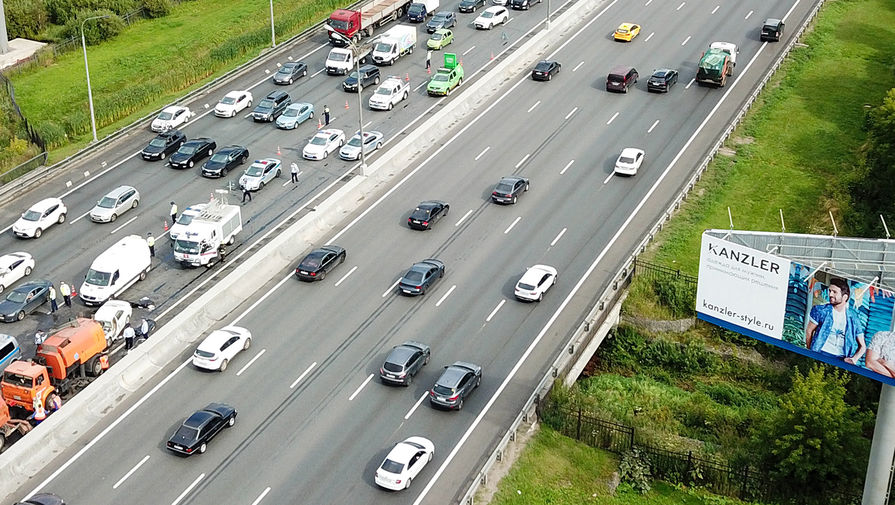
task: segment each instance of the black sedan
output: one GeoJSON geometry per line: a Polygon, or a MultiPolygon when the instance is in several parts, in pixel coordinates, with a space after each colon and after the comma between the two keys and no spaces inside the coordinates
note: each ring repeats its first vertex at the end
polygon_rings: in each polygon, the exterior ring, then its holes
{"type": "Polygon", "coordinates": [[[456,14],[453,12],[447,11],[443,11],[435,14],[431,20],[426,25],[428,33],[433,33],[439,29],[444,28],[450,28],[455,26],[457,21],[456,14]]]}
{"type": "Polygon", "coordinates": [[[450,206],[445,201],[424,201],[419,204],[408,218],[408,226],[413,229],[424,230],[430,229],[431,225],[435,222],[448,215],[450,206]]]}
{"type": "Polygon", "coordinates": [[[539,0],[510,0],[510,5],[512,9],[519,10],[528,10],[533,4],[542,2],[539,0]]]}
{"type": "Polygon", "coordinates": [[[474,12],[480,7],[484,7],[486,2],[483,0],[461,0],[461,1],[458,7],[458,10],[463,13],[469,13],[474,12]]]}
{"type": "Polygon", "coordinates": [[[170,131],[162,133],[155,137],[141,152],[141,156],[146,160],[151,161],[164,159],[168,155],[178,150],[187,139],[184,133],[179,130],[170,130],[170,131]]]}
{"type": "Polygon", "coordinates": [[[0,304],[0,317],[5,322],[13,322],[23,320],[25,316],[32,313],[49,300],[49,289],[51,285],[50,281],[40,280],[23,284],[12,290],[0,304]]]}
{"type": "Polygon", "coordinates": [[[517,176],[508,176],[502,178],[495,187],[490,198],[496,203],[515,204],[519,195],[523,192],[528,192],[530,183],[529,179],[517,176]]]}
{"type": "Polygon", "coordinates": [[[413,341],[407,341],[400,345],[394,347],[386,358],[384,363],[380,369],[380,378],[384,384],[400,384],[404,386],[410,386],[413,376],[424,366],[429,363],[431,351],[429,346],[425,344],[413,341]]]}
{"type": "Polygon", "coordinates": [[[188,455],[195,453],[205,453],[208,444],[224,427],[233,427],[237,413],[234,407],[221,403],[211,403],[203,409],[197,411],[187,418],[167,442],[166,446],[170,451],[188,455]]]}
{"type": "Polygon", "coordinates": [[[173,154],[169,160],[168,165],[173,168],[191,168],[198,162],[207,157],[212,155],[217,146],[215,141],[209,138],[196,138],[186,142],[173,154]]]}
{"type": "Polygon", "coordinates": [[[340,246],[332,245],[327,245],[314,250],[303,259],[295,270],[295,275],[301,280],[310,281],[323,280],[328,272],[338,265],[344,262],[346,258],[346,250],[340,246]]]}
{"type": "Polygon", "coordinates": [[[647,81],[647,88],[649,92],[668,92],[673,84],[675,84],[678,80],[678,71],[673,69],[657,69],[647,81]]]}
{"type": "Polygon", "coordinates": [[[429,398],[431,406],[458,410],[462,409],[464,401],[481,383],[482,367],[471,363],[458,361],[444,369],[443,373],[429,393],[429,398]]]}
{"type": "Polygon", "coordinates": [[[289,85],[299,78],[307,75],[307,65],[303,62],[290,62],[282,65],[273,77],[274,84],[289,85]]]}
{"type": "Polygon", "coordinates": [[[438,280],[444,276],[445,266],[442,261],[435,259],[425,259],[413,265],[402,278],[399,282],[398,289],[404,294],[413,296],[418,295],[424,295],[428,288],[438,280]]]}
{"type": "Polygon", "coordinates": [[[545,60],[541,60],[532,71],[532,80],[550,81],[554,75],[559,73],[561,69],[561,65],[558,61],[545,60]]]}
{"type": "Polygon", "coordinates": [[[233,168],[246,162],[249,156],[249,152],[246,147],[239,145],[232,145],[220,149],[215,153],[211,157],[203,166],[200,174],[205,177],[222,177],[233,168]]]}

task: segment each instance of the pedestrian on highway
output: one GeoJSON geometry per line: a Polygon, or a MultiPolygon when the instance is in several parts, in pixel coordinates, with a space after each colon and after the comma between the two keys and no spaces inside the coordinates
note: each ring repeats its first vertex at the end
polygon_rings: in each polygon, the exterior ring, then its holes
{"type": "Polygon", "coordinates": [[[50,413],[57,411],[62,407],[62,401],[59,395],[53,392],[48,398],[46,404],[47,402],[47,408],[50,413]]]}
{"type": "Polygon", "coordinates": [[[147,319],[143,318],[140,325],[139,330],[139,334],[140,338],[144,339],[148,339],[150,330],[150,325],[147,319]]]}
{"type": "Polygon", "coordinates": [[[252,199],[251,191],[246,187],[247,188],[243,188],[243,192],[242,203],[246,203],[246,198],[249,201],[253,200],[252,199]]]}
{"type": "Polygon", "coordinates": [[[125,340],[125,350],[129,350],[133,348],[134,341],[135,337],[135,332],[133,328],[130,323],[127,323],[123,331],[123,335],[125,340]]]}
{"type": "Polygon", "coordinates": [[[147,233],[147,237],[146,241],[149,248],[151,258],[155,256],[155,250],[154,246],[155,244],[155,240],[151,232],[147,233]]]}
{"type": "Polygon", "coordinates": [[[428,50],[426,56],[426,68],[428,72],[430,70],[431,64],[432,50],[428,50]]]}
{"type": "Polygon", "coordinates": [[[51,285],[49,288],[49,292],[48,296],[51,304],[51,313],[55,313],[58,308],[57,300],[57,296],[55,288],[51,285]]]}
{"type": "Polygon", "coordinates": [[[39,346],[41,344],[45,341],[47,337],[47,333],[41,330],[37,330],[34,336],[34,342],[35,346],[39,346]]]}
{"type": "Polygon", "coordinates": [[[172,219],[172,226],[176,221],[178,209],[176,203],[173,201],[171,201],[171,208],[170,212],[172,219]]]}
{"type": "Polygon", "coordinates": [[[67,307],[71,308],[72,304],[71,303],[71,290],[67,283],[63,281],[60,285],[60,294],[62,295],[64,302],[67,307]]]}
{"type": "Polygon", "coordinates": [[[329,108],[326,104],[324,107],[324,116],[325,126],[328,126],[330,123],[330,110],[329,108]]]}
{"type": "Polygon", "coordinates": [[[297,164],[298,163],[292,162],[291,165],[291,182],[294,183],[298,183],[299,168],[297,164]]]}

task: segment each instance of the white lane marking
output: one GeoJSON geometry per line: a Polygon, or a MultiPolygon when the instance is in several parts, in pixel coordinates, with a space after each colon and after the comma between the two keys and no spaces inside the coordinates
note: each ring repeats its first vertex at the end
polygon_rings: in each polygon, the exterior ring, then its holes
{"type": "Polygon", "coordinates": [[[346,279],[356,270],[357,270],[358,266],[354,266],[350,271],[345,274],[342,278],[338,280],[335,284],[336,288],[338,286],[346,279]]]}
{"type": "Polygon", "coordinates": [[[424,392],[414,405],[408,412],[404,417],[405,420],[409,419],[415,411],[418,408],[428,395],[428,391],[424,392]]]}
{"type": "Polygon", "coordinates": [[[567,120],[574,114],[577,112],[578,108],[577,106],[576,106],[566,115],[564,119],[567,120]]]}
{"type": "Polygon", "coordinates": [[[375,374],[370,374],[364,381],[354,392],[349,398],[349,401],[352,401],[362,390],[373,378],[375,374]]]}
{"type": "Polygon", "coordinates": [[[721,5],[717,5],[711,12],[710,14],[714,14],[715,13],[719,10],[720,6],[721,5]]]}
{"type": "Polygon", "coordinates": [[[614,176],[615,175],[614,171],[612,172],[611,172],[603,182],[604,185],[608,183],[614,176]]]}
{"type": "MultiPolygon", "coordinates": [[[[572,289],[523,354],[459,440],[454,444],[453,448],[426,486],[414,501],[412,505],[420,505],[443,473],[487,414],[522,366],[568,305],[620,236],[626,232],[627,228],[656,190],[674,166],[740,81],[736,79],[709,113],[679,152],[630,214],[572,289]]],[[[761,46],[740,75],[744,75],[767,45],[761,46]]],[[[783,17],[784,22],[801,0],[796,0],[787,15],[783,17]]]]}
{"type": "Polygon", "coordinates": [[[691,36],[687,36],[681,44],[681,46],[685,45],[691,38],[691,36]]]}
{"type": "Polygon", "coordinates": [[[686,84],[685,89],[689,89],[694,82],[695,82],[695,78],[691,78],[691,79],[687,85],[686,84]]]}
{"type": "Polygon", "coordinates": [[[490,151],[490,146],[488,146],[475,157],[474,161],[478,161],[489,149],[490,151]]]}
{"type": "Polygon", "coordinates": [[[569,161],[565,166],[559,173],[561,175],[563,175],[569,167],[573,164],[575,160],[573,159],[569,161]]]}
{"type": "MultiPolygon", "coordinates": [[[[291,171],[290,174],[290,180],[283,183],[282,186],[284,187],[290,184],[292,184],[291,179],[291,171]]],[[[299,171],[296,175],[298,177],[300,177],[303,173],[303,171],[299,171]]]]}
{"type": "Polygon", "coordinates": [[[515,18],[509,18],[504,24],[504,25],[507,24],[513,20],[515,18]]]}
{"type": "Polygon", "coordinates": [[[541,102],[542,101],[538,100],[529,108],[527,112],[529,113],[537,107],[541,102]]]}
{"type": "Polygon", "coordinates": [[[457,285],[452,285],[450,289],[443,295],[435,305],[436,307],[440,306],[451,293],[455,290],[456,286],[457,285]]]}
{"type": "Polygon", "coordinates": [[[117,489],[121,484],[135,472],[149,459],[150,459],[150,455],[146,455],[130,470],[118,481],[113,485],[113,489],[117,489]]]}
{"type": "Polygon", "coordinates": [[[579,68],[584,64],[584,61],[580,61],[572,70],[573,72],[577,70],[579,68]]]}
{"type": "Polygon", "coordinates": [[[476,46],[474,45],[472,46],[461,54],[461,56],[465,56],[466,55],[474,49],[475,49],[476,46]]]}
{"type": "Polygon", "coordinates": [[[460,220],[459,220],[455,223],[455,227],[460,225],[468,216],[472,214],[473,210],[471,208],[467,213],[462,216],[460,220]]]}
{"type": "Polygon", "coordinates": [[[606,123],[608,125],[612,123],[616,117],[618,117],[620,113],[616,111],[606,123]]]}
{"type": "Polygon", "coordinates": [[[647,38],[646,38],[644,42],[647,42],[654,36],[655,32],[651,32],[647,38]]]}
{"type": "Polygon", "coordinates": [[[419,90],[421,87],[425,86],[428,82],[428,80],[425,80],[417,86],[413,91],[415,92],[419,90]]]}
{"type": "Polygon", "coordinates": [[[645,5],[646,6],[650,5],[652,1],[653,0],[648,0],[645,5]]]}
{"type": "Polygon", "coordinates": [[[398,279],[383,293],[381,297],[383,298],[394,292],[395,288],[396,288],[400,281],[400,279],[398,279]]]}
{"type": "MultiPolygon", "coordinates": [[[[253,310],[264,301],[268,297],[276,291],[282,284],[291,279],[294,274],[295,273],[291,273],[286,276],[273,287],[269,291],[263,295],[255,302],[251,305],[232,322],[231,321],[231,325],[236,325],[253,310]]],[[[161,317],[159,315],[159,320],[161,317]]]]}
{"type": "Polygon", "coordinates": [[[504,234],[508,234],[521,219],[521,216],[518,216],[509,226],[504,232],[504,234]]]}
{"type": "Polygon", "coordinates": [[[648,130],[647,133],[651,133],[658,124],[659,124],[660,120],[656,120],[651,126],[648,130]]]}
{"type": "Polygon", "coordinates": [[[751,15],[752,15],[754,11],[750,10],[748,14],[745,16],[744,20],[748,20],[751,15]]]}
{"type": "MultiPolygon", "coordinates": [[[[88,215],[89,215],[90,211],[88,211],[83,214],[68,222],[72,225],[79,220],[88,215]]],[[[7,230],[3,230],[4,232],[7,230]]]]}
{"type": "Polygon", "coordinates": [[[176,505],[185,498],[186,495],[205,477],[205,473],[202,473],[172,502],[172,505],[176,505]]]}
{"type": "Polygon", "coordinates": [[[259,352],[246,364],[236,373],[236,376],[239,376],[245,371],[258,359],[266,352],[266,349],[263,349],[259,352]]]}
{"type": "Polygon", "coordinates": [[[551,247],[555,246],[556,244],[561,238],[567,230],[567,228],[563,228],[555,238],[550,244],[551,247]]]}
{"type": "Polygon", "coordinates": [[[111,231],[110,234],[114,234],[135,220],[140,216],[136,215],[128,221],[122,224],[118,227],[111,231]]]}
{"type": "Polygon", "coordinates": [[[530,154],[526,154],[515,166],[516,170],[517,169],[529,158],[530,154]]]}
{"type": "Polygon", "coordinates": [[[258,505],[265,496],[270,492],[271,488],[267,487],[252,503],[252,505],[258,505]]]}
{"type": "Polygon", "coordinates": [[[683,8],[686,2],[682,2],[677,8],[676,10],[678,11],[682,8],[683,8]]]}
{"type": "Polygon", "coordinates": [[[365,129],[369,127],[372,123],[372,121],[368,121],[367,123],[363,125],[363,129],[364,127],[365,129]]]}
{"type": "Polygon", "coordinates": [[[290,389],[293,389],[305,376],[311,372],[313,368],[317,366],[317,362],[316,361],[309,365],[308,368],[290,385],[290,389]]]}
{"type": "Polygon", "coordinates": [[[492,311],[488,316],[486,319],[486,322],[490,322],[502,306],[506,303],[506,299],[502,299],[499,303],[492,311]]]}
{"type": "Polygon", "coordinates": [[[325,71],[325,67],[323,68],[322,68],[311,75],[312,78],[316,76],[325,71]]]}

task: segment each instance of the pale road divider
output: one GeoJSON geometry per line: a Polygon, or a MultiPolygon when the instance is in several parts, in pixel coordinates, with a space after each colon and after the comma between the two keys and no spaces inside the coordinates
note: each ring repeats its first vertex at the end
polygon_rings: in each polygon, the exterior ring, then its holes
{"type": "MultiPolygon", "coordinates": [[[[76,444],[79,438],[93,429],[111,412],[201,338],[204,333],[217,326],[284,270],[291,268],[308,248],[320,242],[354,212],[380,196],[424,154],[459,126],[472,114],[487,107],[502,87],[515,82],[520,72],[525,72],[555,44],[574,31],[580,19],[589,15],[608,0],[581,0],[552,20],[550,32],[540,30],[472,84],[464,82],[449,105],[432,116],[369,166],[367,177],[354,177],[310,212],[276,236],[163,326],[150,338],[65,404],[61,409],[0,455],[0,496],[9,496],[39,472],[58,455],[76,444]]],[[[70,465],[98,439],[94,439],[64,465],[70,465]]]]}

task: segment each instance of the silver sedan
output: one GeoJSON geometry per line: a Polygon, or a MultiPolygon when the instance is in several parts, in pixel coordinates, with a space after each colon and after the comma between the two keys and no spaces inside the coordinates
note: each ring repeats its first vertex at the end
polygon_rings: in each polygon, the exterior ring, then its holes
{"type": "MultiPolygon", "coordinates": [[[[339,157],[344,160],[360,160],[361,156],[361,148],[360,133],[353,136],[340,150],[339,157]]],[[[364,132],[363,149],[363,153],[367,155],[382,147],[383,132],[377,131],[364,132]]]]}

